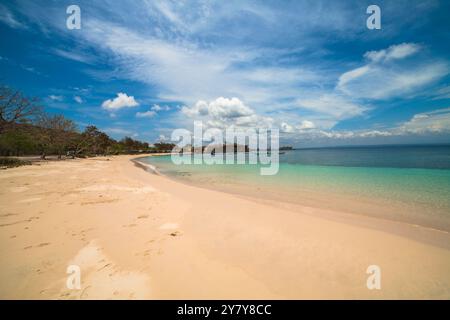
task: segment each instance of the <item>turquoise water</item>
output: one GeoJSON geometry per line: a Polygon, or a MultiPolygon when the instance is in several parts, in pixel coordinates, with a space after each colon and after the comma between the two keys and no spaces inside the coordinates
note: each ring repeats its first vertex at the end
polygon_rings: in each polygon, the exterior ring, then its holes
{"type": "Polygon", "coordinates": [[[156,166],[161,173],[186,182],[208,188],[212,188],[279,200],[334,208],[334,203],[339,209],[354,212],[360,211],[364,214],[386,216],[399,220],[422,224],[441,229],[450,229],[450,146],[398,146],[396,147],[368,147],[309,149],[288,151],[280,156],[280,165],[278,174],[271,176],[260,176],[260,165],[173,165],[170,156],[150,157],[143,160],[156,166]],[[329,195],[330,203],[324,203],[324,194],[329,195]],[[361,206],[355,208],[355,203],[361,203],[361,206]],[[346,206],[350,201],[352,205],[346,206]]]}

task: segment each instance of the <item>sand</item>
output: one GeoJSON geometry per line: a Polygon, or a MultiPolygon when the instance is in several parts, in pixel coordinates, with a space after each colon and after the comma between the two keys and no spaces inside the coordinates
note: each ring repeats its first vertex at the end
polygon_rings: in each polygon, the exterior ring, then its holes
{"type": "Polygon", "coordinates": [[[325,209],[302,206],[288,206],[282,203],[268,203],[208,189],[186,185],[163,176],[146,172],[131,161],[131,156],[111,157],[50,162],[0,171],[0,299],[299,299],[308,298],[355,299],[450,298],[450,237],[448,233],[325,209]],[[371,265],[378,265],[381,271],[381,289],[368,290],[366,283],[368,276],[366,270],[371,265]],[[79,289],[67,289],[68,266],[78,266],[81,272],[81,285],[79,289]]]}

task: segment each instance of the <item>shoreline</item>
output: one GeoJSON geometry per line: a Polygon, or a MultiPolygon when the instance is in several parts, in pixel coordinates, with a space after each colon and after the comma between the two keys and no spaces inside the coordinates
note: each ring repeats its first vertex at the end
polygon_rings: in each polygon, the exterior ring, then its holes
{"type": "MultiPolygon", "coordinates": [[[[439,229],[434,227],[403,220],[398,220],[390,217],[382,216],[375,216],[358,212],[358,210],[346,211],[339,209],[332,209],[326,206],[321,206],[316,203],[307,205],[296,202],[267,197],[265,198],[260,195],[239,193],[239,189],[235,186],[230,189],[201,186],[195,183],[163,174],[158,170],[157,166],[146,162],[139,161],[139,159],[153,156],[152,155],[136,158],[131,160],[147,172],[159,175],[178,183],[207,190],[222,192],[240,198],[275,207],[282,207],[290,211],[299,212],[316,215],[334,221],[361,226],[381,231],[389,230],[392,233],[444,248],[450,249],[450,232],[444,229],[439,229]]],[[[316,194],[324,198],[331,195],[316,194]]]]}
{"type": "MultiPolygon", "coordinates": [[[[355,217],[327,218],[323,210],[306,207],[295,209],[272,205],[217,191],[190,186],[161,175],[142,173],[142,168],[135,166],[135,156],[109,156],[110,161],[95,159],[72,160],[10,169],[0,172],[0,202],[2,214],[0,218],[0,297],[4,299],[169,299],[304,299],[376,299],[385,298],[448,299],[450,295],[450,252],[447,247],[403,236],[388,229],[373,229],[373,219],[356,221],[355,217]],[[69,290],[65,287],[66,269],[69,264],[79,264],[82,271],[82,290],[69,290]],[[382,271],[382,290],[366,289],[367,266],[378,264],[382,271]]],[[[448,237],[434,241],[449,241],[448,237]]]]}

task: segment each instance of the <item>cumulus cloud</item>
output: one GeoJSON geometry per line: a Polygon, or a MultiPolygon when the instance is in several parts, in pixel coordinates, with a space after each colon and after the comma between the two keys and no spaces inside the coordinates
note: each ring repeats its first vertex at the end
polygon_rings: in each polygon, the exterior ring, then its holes
{"type": "MultiPolygon", "coordinates": [[[[288,132],[281,131],[285,133],[294,133],[296,140],[324,139],[337,140],[348,140],[366,138],[380,138],[395,137],[417,135],[425,135],[446,134],[450,133],[450,108],[444,108],[428,112],[416,114],[406,121],[394,127],[381,130],[372,129],[352,130],[325,130],[314,127],[313,123],[307,120],[302,121],[302,123],[293,130],[288,132]]],[[[281,127],[290,128],[291,126],[286,123],[281,127]]]]}
{"type": "Polygon", "coordinates": [[[237,98],[232,98],[230,99],[226,98],[220,97],[215,100],[208,102],[201,100],[197,102],[194,106],[190,108],[185,106],[180,110],[185,114],[189,116],[204,116],[208,115],[215,119],[229,119],[250,116],[254,114],[254,111],[245,105],[242,101],[237,98]]]}
{"type": "Polygon", "coordinates": [[[417,114],[413,116],[410,120],[403,123],[397,130],[403,133],[414,133],[418,134],[425,133],[437,133],[450,132],[450,108],[443,108],[445,109],[440,109],[429,112],[417,114]]]}
{"type": "Polygon", "coordinates": [[[297,128],[300,130],[307,130],[314,129],[316,128],[315,124],[311,121],[307,120],[303,120],[297,128]]]}
{"type": "Polygon", "coordinates": [[[166,106],[161,106],[157,104],[154,104],[151,108],[151,110],[156,112],[163,111],[169,111],[171,108],[169,106],[165,105],[166,106]]]}
{"type": "Polygon", "coordinates": [[[109,111],[115,111],[119,110],[123,108],[131,107],[135,107],[139,105],[136,101],[134,97],[135,96],[129,96],[125,93],[118,93],[116,98],[107,100],[102,103],[102,108],[109,111]]]}
{"type": "Polygon", "coordinates": [[[280,131],[283,133],[293,133],[294,131],[294,127],[285,122],[282,122],[280,126],[280,131]]]}
{"type": "Polygon", "coordinates": [[[239,99],[234,97],[230,99],[228,98],[221,97],[209,102],[200,100],[191,107],[183,106],[181,109],[181,113],[189,117],[208,121],[207,122],[208,126],[212,127],[223,128],[229,126],[235,126],[242,127],[246,126],[261,127],[268,127],[271,125],[272,119],[268,117],[264,117],[256,114],[254,110],[247,106],[239,99]]]}
{"type": "Polygon", "coordinates": [[[137,112],[136,115],[137,118],[151,118],[155,116],[161,111],[169,111],[171,108],[169,106],[165,105],[166,106],[161,106],[157,104],[154,104],[150,109],[150,110],[143,112],[137,112]]]}
{"type": "MultiPolygon", "coordinates": [[[[302,120],[284,121],[275,120],[274,118],[261,115],[237,98],[225,98],[221,97],[211,101],[200,100],[191,107],[185,106],[180,109],[180,114],[196,120],[202,120],[205,127],[209,129],[218,129],[220,130],[231,127],[236,129],[261,128],[278,128],[281,135],[288,137],[295,137],[306,133],[310,136],[319,136],[323,137],[324,135],[339,136],[345,135],[342,133],[331,133],[327,131],[322,131],[313,121],[305,119],[302,120]]],[[[324,123],[329,123],[328,121],[318,120],[324,123]]]]}

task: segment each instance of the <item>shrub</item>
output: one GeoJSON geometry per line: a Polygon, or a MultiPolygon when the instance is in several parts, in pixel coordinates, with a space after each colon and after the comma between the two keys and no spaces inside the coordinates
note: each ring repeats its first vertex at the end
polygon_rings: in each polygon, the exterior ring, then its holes
{"type": "Polygon", "coordinates": [[[25,165],[31,165],[31,163],[30,161],[26,161],[15,158],[1,157],[0,158],[0,168],[4,167],[9,168],[17,167],[25,165]]]}

